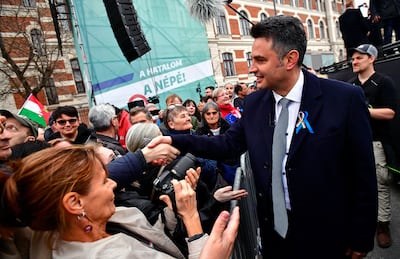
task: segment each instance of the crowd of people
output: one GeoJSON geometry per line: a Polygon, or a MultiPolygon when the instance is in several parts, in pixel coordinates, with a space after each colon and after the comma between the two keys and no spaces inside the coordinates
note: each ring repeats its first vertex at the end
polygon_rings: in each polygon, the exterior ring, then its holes
{"type": "Polygon", "coordinates": [[[155,188],[154,181],[162,175],[173,171],[175,166],[183,157],[178,149],[166,144],[150,149],[146,146],[153,138],[163,135],[195,134],[208,136],[222,134],[240,118],[242,106],[235,106],[233,101],[239,98],[241,105],[247,93],[247,85],[240,82],[240,95],[234,96],[232,84],[214,89],[210,97],[202,99],[204,108],[191,99],[183,101],[179,95],[172,94],[166,98],[166,109],[160,109],[154,104],[134,106],[130,110],[120,109],[110,104],[99,104],[92,107],[88,114],[89,125],[81,121],[78,110],[72,106],[60,106],[52,112],[46,129],[41,128],[27,117],[18,115],[6,110],[0,110],[0,139],[1,183],[0,258],[83,258],[85,254],[92,254],[95,259],[97,255],[112,254],[124,258],[140,257],[145,254],[152,254],[157,258],[211,258],[207,246],[225,251],[222,258],[226,258],[231,252],[238,225],[238,210],[234,210],[232,216],[233,220],[227,228],[220,228],[228,223],[229,215],[225,211],[229,209],[229,201],[240,199],[247,196],[246,190],[233,190],[232,185],[238,163],[238,157],[219,161],[197,157],[195,165],[185,169],[186,177],[173,179],[174,198],[155,188]],[[209,240],[220,238],[223,234],[230,235],[226,240],[218,240],[223,247],[219,248],[209,240]],[[212,233],[213,226],[219,225],[218,233],[212,233]],[[230,96],[226,89],[232,91],[230,96]]]}
{"type": "MultiPolygon", "coordinates": [[[[273,16],[253,25],[251,35],[254,39],[250,71],[258,79],[251,85],[240,82],[219,87],[207,86],[204,97],[197,101],[190,99],[184,101],[174,93],[166,98],[164,110],[152,104],[131,107],[129,111],[109,104],[97,104],[89,110],[89,126],[81,122],[77,109],[71,106],[61,106],[51,113],[48,129],[40,131],[29,119],[0,109],[0,188],[1,192],[0,237],[0,258],[141,258],[148,255],[157,258],[230,258],[239,226],[239,207],[228,213],[229,201],[245,198],[248,194],[246,190],[232,188],[240,156],[247,151],[254,177],[257,205],[255,209],[260,225],[263,258],[363,258],[373,249],[378,205],[376,166],[383,166],[380,129],[379,120],[390,120],[396,113],[392,99],[369,99],[370,108],[366,104],[366,96],[373,96],[363,85],[375,70],[363,71],[362,60],[371,67],[378,51],[372,45],[356,47],[352,53],[354,71],[360,75],[353,83],[362,86],[358,88],[348,83],[320,78],[302,68],[307,42],[303,25],[299,19],[287,16],[273,16]]],[[[390,215],[380,215],[378,227],[388,229],[390,215]]],[[[387,92],[392,90],[391,82],[385,79],[387,92]]],[[[381,167],[379,173],[388,173],[381,167]]]]}

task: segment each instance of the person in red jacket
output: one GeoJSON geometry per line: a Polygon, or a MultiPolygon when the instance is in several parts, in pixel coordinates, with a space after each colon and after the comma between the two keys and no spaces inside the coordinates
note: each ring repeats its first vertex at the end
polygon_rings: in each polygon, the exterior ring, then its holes
{"type": "Polygon", "coordinates": [[[119,123],[118,136],[119,143],[123,146],[124,149],[126,149],[125,137],[128,131],[131,126],[130,120],[130,116],[128,111],[124,109],[116,109],[116,115],[117,113],[119,123]]]}
{"type": "Polygon", "coordinates": [[[229,95],[225,88],[218,88],[214,90],[213,95],[213,99],[218,105],[219,106],[222,118],[226,119],[231,125],[241,117],[241,115],[238,109],[236,108],[231,104],[229,95]]]}

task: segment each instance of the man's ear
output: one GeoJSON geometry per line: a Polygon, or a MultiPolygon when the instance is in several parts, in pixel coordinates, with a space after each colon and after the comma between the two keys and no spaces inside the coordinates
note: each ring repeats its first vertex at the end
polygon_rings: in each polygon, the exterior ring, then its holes
{"type": "Polygon", "coordinates": [[[287,66],[286,66],[288,70],[290,70],[297,66],[297,63],[299,59],[299,52],[296,50],[290,50],[286,55],[288,61],[287,66]]]}
{"type": "Polygon", "coordinates": [[[173,121],[169,121],[167,122],[170,129],[174,129],[174,122],[173,121]]]}
{"type": "Polygon", "coordinates": [[[83,203],[81,198],[79,194],[75,192],[70,192],[66,194],[65,194],[62,201],[64,207],[66,211],[72,214],[80,215],[82,212],[83,207],[83,203]]]}

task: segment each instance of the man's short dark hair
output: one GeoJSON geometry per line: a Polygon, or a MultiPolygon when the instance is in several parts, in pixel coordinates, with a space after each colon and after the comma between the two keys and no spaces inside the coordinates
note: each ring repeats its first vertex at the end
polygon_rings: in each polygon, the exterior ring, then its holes
{"type": "Polygon", "coordinates": [[[259,38],[263,37],[272,40],[272,48],[278,55],[281,60],[290,50],[297,50],[299,53],[299,59],[297,63],[298,67],[302,65],[307,46],[307,42],[306,35],[302,22],[297,18],[290,16],[284,16],[281,15],[269,17],[265,19],[254,25],[251,29],[250,33],[253,38],[259,38]]]}
{"type": "Polygon", "coordinates": [[[152,116],[150,112],[144,107],[138,106],[131,108],[129,112],[130,116],[135,116],[140,113],[144,113],[146,115],[146,119],[151,120],[152,120],[152,116]]]}
{"type": "Polygon", "coordinates": [[[243,90],[242,88],[244,83],[245,84],[247,83],[240,82],[236,84],[234,88],[234,91],[237,96],[239,92],[243,90]]]}
{"type": "Polygon", "coordinates": [[[211,89],[212,91],[216,88],[213,86],[206,86],[205,89],[211,89]]]}
{"type": "Polygon", "coordinates": [[[62,117],[62,114],[66,115],[70,117],[74,117],[79,118],[79,114],[76,108],[72,106],[59,106],[53,113],[52,112],[53,116],[55,122],[57,119],[62,117]]]}

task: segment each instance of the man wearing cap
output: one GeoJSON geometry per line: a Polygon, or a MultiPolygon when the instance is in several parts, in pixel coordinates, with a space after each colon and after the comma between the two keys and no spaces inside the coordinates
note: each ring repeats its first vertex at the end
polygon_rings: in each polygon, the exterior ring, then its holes
{"type": "Polygon", "coordinates": [[[380,247],[385,248],[390,247],[392,242],[389,227],[391,216],[390,193],[390,175],[386,166],[386,156],[384,152],[385,143],[388,142],[389,137],[387,132],[388,124],[394,117],[397,103],[395,85],[391,78],[375,71],[374,66],[374,62],[378,55],[377,49],[372,44],[363,44],[353,49],[352,58],[353,73],[357,73],[357,77],[351,83],[361,86],[364,91],[370,115],[370,119],[373,136],[373,143],[377,177],[378,183],[378,207],[377,242],[380,247]]]}
{"type": "Polygon", "coordinates": [[[7,110],[0,110],[0,115],[6,117],[6,121],[4,123],[4,130],[9,132],[10,139],[9,142],[10,147],[23,143],[27,141],[34,141],[38,135],[38,131],[37,126],[35,126],[33,122],[31,122],[28,118],[14,114],[7,110]]]}

